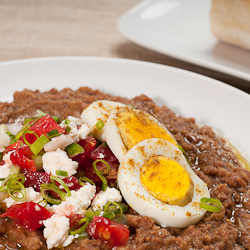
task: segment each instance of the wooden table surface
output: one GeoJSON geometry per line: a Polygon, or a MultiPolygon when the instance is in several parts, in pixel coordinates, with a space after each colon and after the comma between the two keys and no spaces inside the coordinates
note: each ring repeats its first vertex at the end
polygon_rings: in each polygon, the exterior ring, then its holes
{"type": "Polygon", "coordinates": [[[176,67],[199,73],[208,76],[239,88],[250,93],[250,82],[186,62],[146,49],[133,43],[123,36],[118,30],[117,23],[121,15],[140,2],[139,0],[38,0],[0,0],[0,62],[19,59],[39,57],[64,56],[91,56],[106,57],[125,58],[153,62],[176,67]]]}

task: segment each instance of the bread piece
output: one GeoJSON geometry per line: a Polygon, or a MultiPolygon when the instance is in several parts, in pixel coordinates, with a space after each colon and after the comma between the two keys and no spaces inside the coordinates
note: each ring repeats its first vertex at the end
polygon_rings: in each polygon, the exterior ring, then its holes
{"type": "Polygon", "coordinates": [[[211,26],[212,33],[219,39],[225,42],[235,45],[239,46],[246,49],[250,49],[250,0],[212,0],[212,8],[210,12],[211,26]]]}

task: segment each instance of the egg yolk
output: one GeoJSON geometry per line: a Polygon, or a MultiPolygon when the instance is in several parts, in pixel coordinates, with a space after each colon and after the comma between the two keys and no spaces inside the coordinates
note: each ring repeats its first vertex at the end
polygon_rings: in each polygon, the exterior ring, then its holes
{"type": "Polygon", "coordinates": [[[166,140],[177,146],[177,143],[170,133],[165,129],[149,115],[145,112],[127,107],[121,107],[123,108],[118,108],[116,124],[120,132],[121,137],[128,150],[138,143],[146,139],[157,138],[165,139],[166,140]]]}
{"type": "Polygon", "coordinates": [[[194,187],[193,183],[184,167],[178,163],[178,162],[171,158],[156,155],[151,157],[143,166],[141,170],[140,177],[141,182],[145,189],[153,196],[157,199],[163,202],[167,203],[171,205],[177,205],[184,206],[189,203],[192,199],[194,187]]]}

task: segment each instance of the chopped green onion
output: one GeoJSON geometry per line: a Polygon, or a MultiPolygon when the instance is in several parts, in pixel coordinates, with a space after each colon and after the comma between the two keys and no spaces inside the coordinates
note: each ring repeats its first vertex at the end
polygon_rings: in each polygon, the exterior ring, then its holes
{"type": "Polygon", "coordinates": [[[93,164],[94,170],[95,172],[102,181],[102,190],[104,191],[106,190],[108,186],[107,183],[107,179],[102,175],[108,175],[109,171],[110,171],[110,167],[106,161],[98,159],[99,160],[94,161],[93,164]],[[99,171],[96,166],[96,165],[98,162],[102,162],[105,163],[105,164],[108,168],[108,173],[104,173],[99,171]]]}
{"type": "Polygon", "coordinates": [[[61,118],[56,116],[51,116],[51,117],[58,125],[61,121],[61,118]]]}
{"type": "Polygon", "coordinates": [[[90,209],[88,209],[85,214],[85,217],[89,218],[90,222],[95,215],[99,216],[101,212],[101,210],[99,209],[95,211],[94,211],[90,209]]]}
{"type": "Polygon", "coordinates": [[[21,183],[22,185],[25,181],[25,176],[23,174],[19,173],[12,173],[14,174],[10,174],[7,178],[6,177],[2,183],[1,187],[0,188],[0,192],[7,192],[7,186],[10,181],[17,181],[21,183]]]}
{"type": "Polygon", "coordinates": [[[18,141],[18,140],[15,135],[14,135],[10,132],[6,132],[7,136],[8,134],[10,138],[10,144],[12,144],[18,141]]]}
{"type": "Polygon", "coordinates": [[[44,145],[50,141],[45,135],[41,135],[30,147],[30,148],[34,155],[36,155],[43,149],[44,145]]]}
{"type": "Polygon", "coordinates": [[[97,131],[98,130],[102,130],[104,126],[104,122],[101,120],[99,120],[96,124],[97,131]]]}
{"type": "Polygon", "coordinates": [[[54,137],[60,136],[62,134],[60,133],[59,133],[57,129],[55,129],[53,130],[48,132],[47,135],[49,139],[53,138],[54,137]]]}
{"type": "Polygon", "coordinates": [[[0,163],[2,160],[3,156],[3,152],[0,152],[0,163]]]}
{"type": "Polygon", "coordinates": [[[67,133],[71,131],[71,127],[67,126],[66,126],[65,130],[67,133]]]}
{"type": "Polygon", "coordinates": [[[62,201],[65,200],[66,195],[65,192],[61,191],[55,184],[49,183],[42,183],[41,186],[41,194],[46,201],[52,204],[58,205],[61,204],[62,201]],[[52,191],[57,194],[59,195],[60,199],[58,198],[54,198],[48,195],[47,192],[48,191],[52,191]]]}
{"type": "Polygon", "coordinates": [[[47,200],[42,200],[37,203],[37,204],[42,205],[40,206],[46,207],[48,203],[47,200]],[[43,203],[44,203],[44,204],[43,205],[43,203]]]}
{"type": "Polygon", "coordinates": [[[43,171],[43,167],[42,156],[40,155],[32,155],[31,159],[35,161],[36,170],[39,171],[43,171]]]}
{"type": "Polygon", "coordinates": [[[210,212],[219,212],[221,209],[223,205],[222,204],[219,199],[209,198],[204,197],[199,201],[201,201],[200,206],[200,207],[205,209],[210,212]]]}
{"type": "Polygon", "coordinates": [[[84,177],[80,177],[79,180],[80,185],[84,186],[83,185],[85,184],[82,182],[88,182],[93,185],[95,185],[95,183],[85,176],[84,177]]]}
{"type": "Polygon", "coordinates": [[[74,142],[72,144],[68,145],[65,149],[65,150],[69,157],[73,157],[79,154],[84,153],[84,148],[82,147],[78,144],[74,142]]]}
{"type": "Polygon", "coordinates": [[[68,197],[72,196],[71,195],[70,190],[66,184],[63,180],[55,176],[51,175],[50,178],[51,182],[56,185],[55,182],[56,181],[60,184],[62,185],[66,192],[68,197]]]}
{"type": "Polygon", "coordinates": [[[90,221],[87,217],[85,217],[81,219],[70,228],[69,233],[71,235],[76,235],[76,234],[80,235],[84,232],[85,232],[86,229],[90,221]],[[82,226],[79,228],[77,227],[82,226]]]}
{"type": "Polygon", "coordinates": [[[24,125],[31,122],[36,119],[38,118],[36,117],[26,117],[23,122],[23,126],[24,125]]]}
{"type": "Polygon", "coordinates": [[[26,200],[27,194],[26,196],[26,191],[24,186],[21,182],[14,180],[10,180],[7,184],[7,191],[10,197],[16,201],[20,202],[24,202],[26,200]],[[22,197],[20,197],[19,199],[18,194],[22,193],[22,197]]]}
{"type": "Polygon", "coordinates": [[[64,123],[67,125],[71,122],[69,119],[66,119],[64,123]]]}
{"type": "Polygon", "coordinates": [[[18,139],[23,135],[24,131],[25,131],[31,127],[32,126],[28,123],[27,122],[17,134],[16,137],[18,139]]]}
{"type": "MultiPolygon", "coordinates": [[[[120,217],[118,221],[120,221],[122,217],[124,211],[125,210],[126,212],[127,208],[127,207],[122,208],[121,204],[111,201],[110,201],[105,205],[104,210],[104,214],[103,216],[110,219],[114,218],[116,214],[120,214],[120,217]],[[123,208],[125,209],[123,211],[123,208]]],[[[126,206],[125,204],[122,205],[125,205],[126,206]]]]}
{"type": "Polygon", "coordinates": [[[39,137],[34,131],[30,130],[25,130],[23,134],[23,139],[25,143],[29,146],[31,146],[31,144],[27,141],[25,137],[26,133],[33,134],[35,135],[38,140],[39,137]]]}
{"type": "Polygon", "coordinates": [[[66,171],[60,170],[56,170],[56,175],[63,176],[63,177],[67,177],[68,176],[68,172],[66,171]]]}

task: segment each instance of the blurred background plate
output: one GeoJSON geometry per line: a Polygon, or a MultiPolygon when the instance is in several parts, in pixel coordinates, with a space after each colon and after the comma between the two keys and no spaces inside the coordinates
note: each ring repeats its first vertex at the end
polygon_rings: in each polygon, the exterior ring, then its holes
{"type": "Polygon", "coordinates": [[[211,0],[145,0],[122,16],[119,21],[119,28],[121,33],[136,44],[140,45],[152,50],[189,62],[238,77],[246,80],[250,80],[250,51],[245,50],[218,41],[212,34],[210,30],[210,20],[209,15],[211,4],[211,0]]]}
{"type": "Polygon", "coordinates": [[[0,63],[0,76],[1,82],[0,101],[12,101],[13,94],[16,90],[21,91],[25,88],[36,90],[46,91],[52,88],[61,89],[68,87],[75,90],[81,86],[86,86],[112,94],[131,98],[137,95],[144,94],[150,97],[159,105],[166,105],[174,111],[177,115],[181,115],[185,117],[194,117],[198,123],[211,126],[217,130],[224,136],[232,141],[250,156],[250,117],[249,113],[250,101],[250,95],[238,89],[207,77],[198,74],[167,66],[151,63],[132,60],[91,57],[55,57],[53,58],[42,58],[13,61],[0,63]]]}

